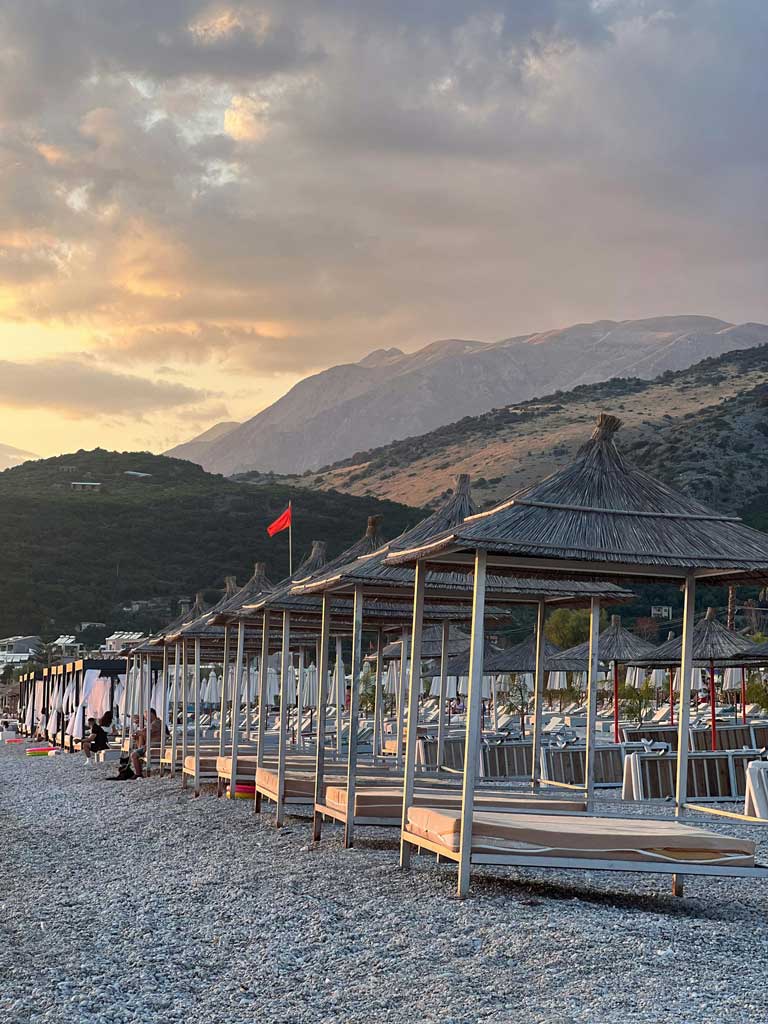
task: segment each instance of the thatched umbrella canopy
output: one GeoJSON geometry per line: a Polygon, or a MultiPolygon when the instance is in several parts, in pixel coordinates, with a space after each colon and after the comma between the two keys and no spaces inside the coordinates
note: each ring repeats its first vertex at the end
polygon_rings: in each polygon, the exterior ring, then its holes
{"type": "Polygon", "coordinates": [[[654,580],[678,579],[690,570],[698,570],[696,578],[720,584],[751,579],[768,579],[768,535],[742,524],[740,517],[712,510],[691,497],[677,492],[627,461],[617,450],[614,436],[622,422],[615,416],[601,413],[592,436],[571,464],[539,483],[520,490],[500,504],[418,544],[401,545],[388,556],[388,564],[402,565],[421,560],[460,570],[477,549],[514,558],[514,571],[534,575],[545,567],[563,576],[582,562],[592,577],[611,578],[611,570],[654,580]]]}
{"type": "MultiPolygon", "coordinates": [[[[455,676],[459,677],[468,675],[470,658],[470,651],[468,647],[466,649],[450,658],[447,665],[447,674],[450,676],[455,676]]],[[[494,671],[489,664],[493,657],[501,653],[498,647],[486,640],[484,647],[484,671],[486,675],[491,675],[494,671]]]]}
{"type": "MultiPolygon", "coordinates": [[[[424,629],[422,636],[422,656],[424,660],[440,659],[442,652],[442,631],[439,625],[431,625],[424,629]]],[[[451,625],[449,634],[448,649],[449,658],[457,655],[468,649],[470,638],[468,632],[456,625],[451,625]]],[[[383,649],[383,660],[400,660],[402,653],[402,640],[397,640],[386,645],[383,649]]]]}
{"type": "MultiPolygon", "coordinates": [[[[715,609],[710,607],[703,618],[694,626],[692,638],[693,646],[693,662],[696,667],[705,667],[709,669],[710,679],[710,703],[712,738],[712,749],[716,751],[716,696],[714,676],[714,665],[742,663],[739,658],[743,655],[748,662],[754,655],[755,645],[744,637],[727,628],[715,618],[715,609]]],[[[682,637],[674,637],[654,649],[653,653],[647,657],[635,659],[635,663],[647,667],[674,667],[680,665],[682,660],[682,637]]]]}
{"type": "MultiPolygon", "coordinates": [[[[653,645],[637,636],[622,626],[620,615],[612,615],[610,625],[600,633],[598,643],[599,661],[605,665],[613,663],[613,687],[614,743],[620,742],[618,694],[619,689],[618,668],[620,664],[626,664],[644,656],[649,655],[654,651],[653,645]]],[[[567,671],[586,671],[588,667],[590,644],[586,641],[562,652],[551,660],[554,666],[567,671]]]]}
{"type": "MultiPolygon", "coordinates": [[[[534,673],[536,666],[536,637],[534,633],[518,644],[506,649],[499,650],[484,663],[484,670],[495,673],[534,673]]],[[[544,642],[544,655],[545,671],[552,670],[552,659],[563,650],[545,637],[544,642]]]]}

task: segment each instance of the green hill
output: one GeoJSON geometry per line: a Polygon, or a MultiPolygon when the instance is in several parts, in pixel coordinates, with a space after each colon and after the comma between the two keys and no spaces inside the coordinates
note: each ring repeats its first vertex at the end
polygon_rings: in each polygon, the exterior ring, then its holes
{"type": "Polygon", "coordinates": [[[327,540],[330,557],[360,537],[369,514],[382,514],[384,536],[393,536],[419,519],[422,512],[393,502],[275,484],[230,481],[186,461],[143,453],[119,453],[96,450],[25,463],[0,474],[0,635],[38,633],[49,639],[61,632],[72,632],[83,619],[105,622],[109,628],[151,628],[161,625],[168,613],[161,606],[203,588],[212,601],[220,591],[226,574],[245,582],[256,560],[265,561],[274,580],[287,574],[287,533],[269,540],[265,527],[293,500],[295,524],[293,534],[295,561],[301,557],[313,539],[327,540]],[[132,614],[121,610],[130,601],[158,598],[158,606],[132,614]],[[72,486],[84,483],[99,483],[101,488],[85,492],[72,486]]]}

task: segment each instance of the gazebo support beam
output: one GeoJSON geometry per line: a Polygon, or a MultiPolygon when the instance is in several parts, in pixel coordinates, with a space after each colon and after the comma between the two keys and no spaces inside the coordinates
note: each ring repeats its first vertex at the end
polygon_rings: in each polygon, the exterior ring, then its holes
{"type": "Polygon", "coordinates": [[[382,683],[382,667],[384,643],[383,634],[383,629],[379,626],[377,633],[376,666],[374,681],[374,713],[372,761],[375,766],[382,750],[383,704],[382,683]]]}
{"type": "Polygon", "coordinates": [[[193,693],[194,707],[194,797],[200,797],[200,773],[201,707],[200,700],[201,678],[201,649],[200,638],[195,638],[194,643],[194,689],[193,693]]]}
{"type": "Polygon", "coordinates": [[[238,632],[236,645],[235,670],[231,698],[231,760],[230,795],[233,799],[236,791],[237,766],[239,747],[239,704],[243,675],[245,623],[241,620],[238,624],[238,632]]]}
{"type": "Polygon", "coordinates": [[[584,781],[587,813],[592,810],[594,795],[594,776],[596,733],[598,677],[599,671],[599,649],[600,599],[593,597],[590,601],[590,620],[589,653],[587,684],[587,721],[586,738],[585,777],[584,781]]]}
{"type": "Polygon", "coordinates": [[[693,666],[693,637],[696,579],[694,573],[689,573],[685,578],[684,595],[682,645],[682,652],[680,674],[680,696],[678,710],[678,740],[675,809],[676,817],[684,815],[687,795],[688,756],[691,690],[693,666]]]}
{"type": "Polygon", "coordinates": [[[426,571],[424,563],[420,561],[415,564],[414,593],[409,681],[408,690],[407,733],[403,790],[400,859],[400,868],[407,869],[410,865],[411,845],[401,838],[407,829],[408,811],[413,799],[414,792],[420,682],[421,678],[421,660],[424,600],[426,571]]]}
{"type": "MultiPolygon", "coordinates": [[[[258,689],[257,759],[257,767],[262,768],[265,758],[265,741],[267,718],[267,702],[269,659],[270,611],[265,608],[263,612],[262,643],[261,656],[259,666],[258,689]]],[[[259,809],[260,799],[257,793],[256,800],[256,810],[259,809]]],[[[239,720],[239,708],[237,715],[239,720]]]]}
{"type": "Polygon", "coordinates": [[[401,646],[400,669],[398,683],[398,690],[396,722],[396,767],[399,771],[403,765],[403,743],[405,712],[406,688],[407,676],[406,671],[407,657],[406,653],[409,648],[409,642],[408,629],[403,628],[401,638],[401,646]]]}
{"type": "Polygon", "coordinates": [[[219,735],[219,756],[224,756],[226,747],[225,734],[227,707],[228,674],[229,662],[229,647],[230,631],[229,622],[224,625],[224,633],[222,663],[221,695],[220,704],[219,735]]]}
{"type": "Polygon", "coordinates": [[[353,846],[355,800],[358,745],[360,691],[360,680],[362,657],[363,592],[361,587],[355,587],[354,593],[351,665],[351,684],[349,722],[347,779],[347,811],[344,836],[344,847],[349,848],[353,846]]]}
{"type": "Polygon", "coordinates": [[[178,715],[179,687],[180,661],[180,645],[176,641],[174,649],[174,670],[173,693],[171,726],[172,730],[171,739],[171,761],[170,776],[174,779],[176,771],[178,735],[177,723],[178,715]]]}
{"type": "Polygon", "coordinates": [[[168,645],[164,643],[163,648],[163,656],[161,680],[161,696],[160,721],[161,725],[160,738],[159,773],[161,776],[163,771],[162,762],[166,750],[167,715],[169,702],[168,697],[169,690],[168,685],[168,672],[169,656],[168,645]]]}
{"type": "Polygon", "coordinates": [[[283,826],[285,818],[285,788],[286,754],[288,715],[288,674],[293,671],[290,649],[290,639],[291,619],[289,610],[283,610],[280,682],[280,698],[278,728],[277,798],[276,803],[276,815],[275,824],[279,829],[283,826]]]}
{"type": "Polygon", "coordinates": [[[469,892],[475,783],[478,772],[478,763],[480,755],[482,709],[482,690],[487,553],[479,549],[475,555],[471,633],[470,644],[469,686],[462,795],[457,896],[464,899],[469,892]]]}
{"type": "Polygon", "coordinates": [[[445,734],[446,730],[446,707],[448,668],[450,642],[450,621],[446,620],[442,623],[441,640],[441,655],[438,705],[438,719],[436,767],[439,772],[444,759],[445,734]]]}
{"type": "Polygon", "coordinates": [[[543,712],[545,672],[544,662],[545,652],[545,614],[546,608],[544,600],[538,600],[537,605],[535,666],[534,673],[534,706],[532,748],[532,783],[534,790],[540,787],[541,767],[542,718],[543,712]]]}
{"type": "Polygon", "coordinates": [[[321,836],[322,816],[316,809],[324,800],[325,737],[328,677],[331,609],[331,594],[324,592],[322,602],[322,613],[318,670],[317,725],[317,740],[313,826],[313,841],[318,842],[321,836]]]}

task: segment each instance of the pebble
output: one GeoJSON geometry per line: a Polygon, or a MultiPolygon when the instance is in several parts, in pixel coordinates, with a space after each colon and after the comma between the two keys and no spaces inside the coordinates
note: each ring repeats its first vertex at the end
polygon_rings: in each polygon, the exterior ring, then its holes
{"type": "MultiPolygon", "coordinates": [[[[343,851],[340,830],[326,825],[320,846],[312,845],[309,817],[291,817],[290,829],[278,834],[268,814],[256,818],[250,805],[216,798],[208,789],[196,800],[175,781],[153,777],[140,785],[105,782],[114,767],[86,769],[79,757],[27,759],[18,751],[0,747],[0,1020],[53,1024],[172,1024],[367,1023],[388,1024],[613,1024],[708,1020],[731,1024],[755,1021],[768,972],[768,882],[688,877],[685,899],[673,899],[664,876],[485,869],[474,874],[471,899],[454,900],[455,869],[420,855],[407,876],[397,869],[398,844],[395,830],[359,829],[353,851],[343,851]]],[[[763,838],[764,829],[712,821],[708,828],[763,838]]],[[[641,813],[637,805],[621,805],[622,813],[641,813]]],[[[616,797],[600,796],[608,808],[616,797]]]]}

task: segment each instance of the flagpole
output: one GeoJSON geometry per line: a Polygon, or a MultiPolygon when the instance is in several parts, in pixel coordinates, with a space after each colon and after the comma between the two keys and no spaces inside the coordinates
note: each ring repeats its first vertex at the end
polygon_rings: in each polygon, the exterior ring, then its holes
{"type": "Polygon", "coordinates": [[[289,508],[291,512],[289,523],[289,576],[292,576],[292,501],[289,500],[289,508]]]}

